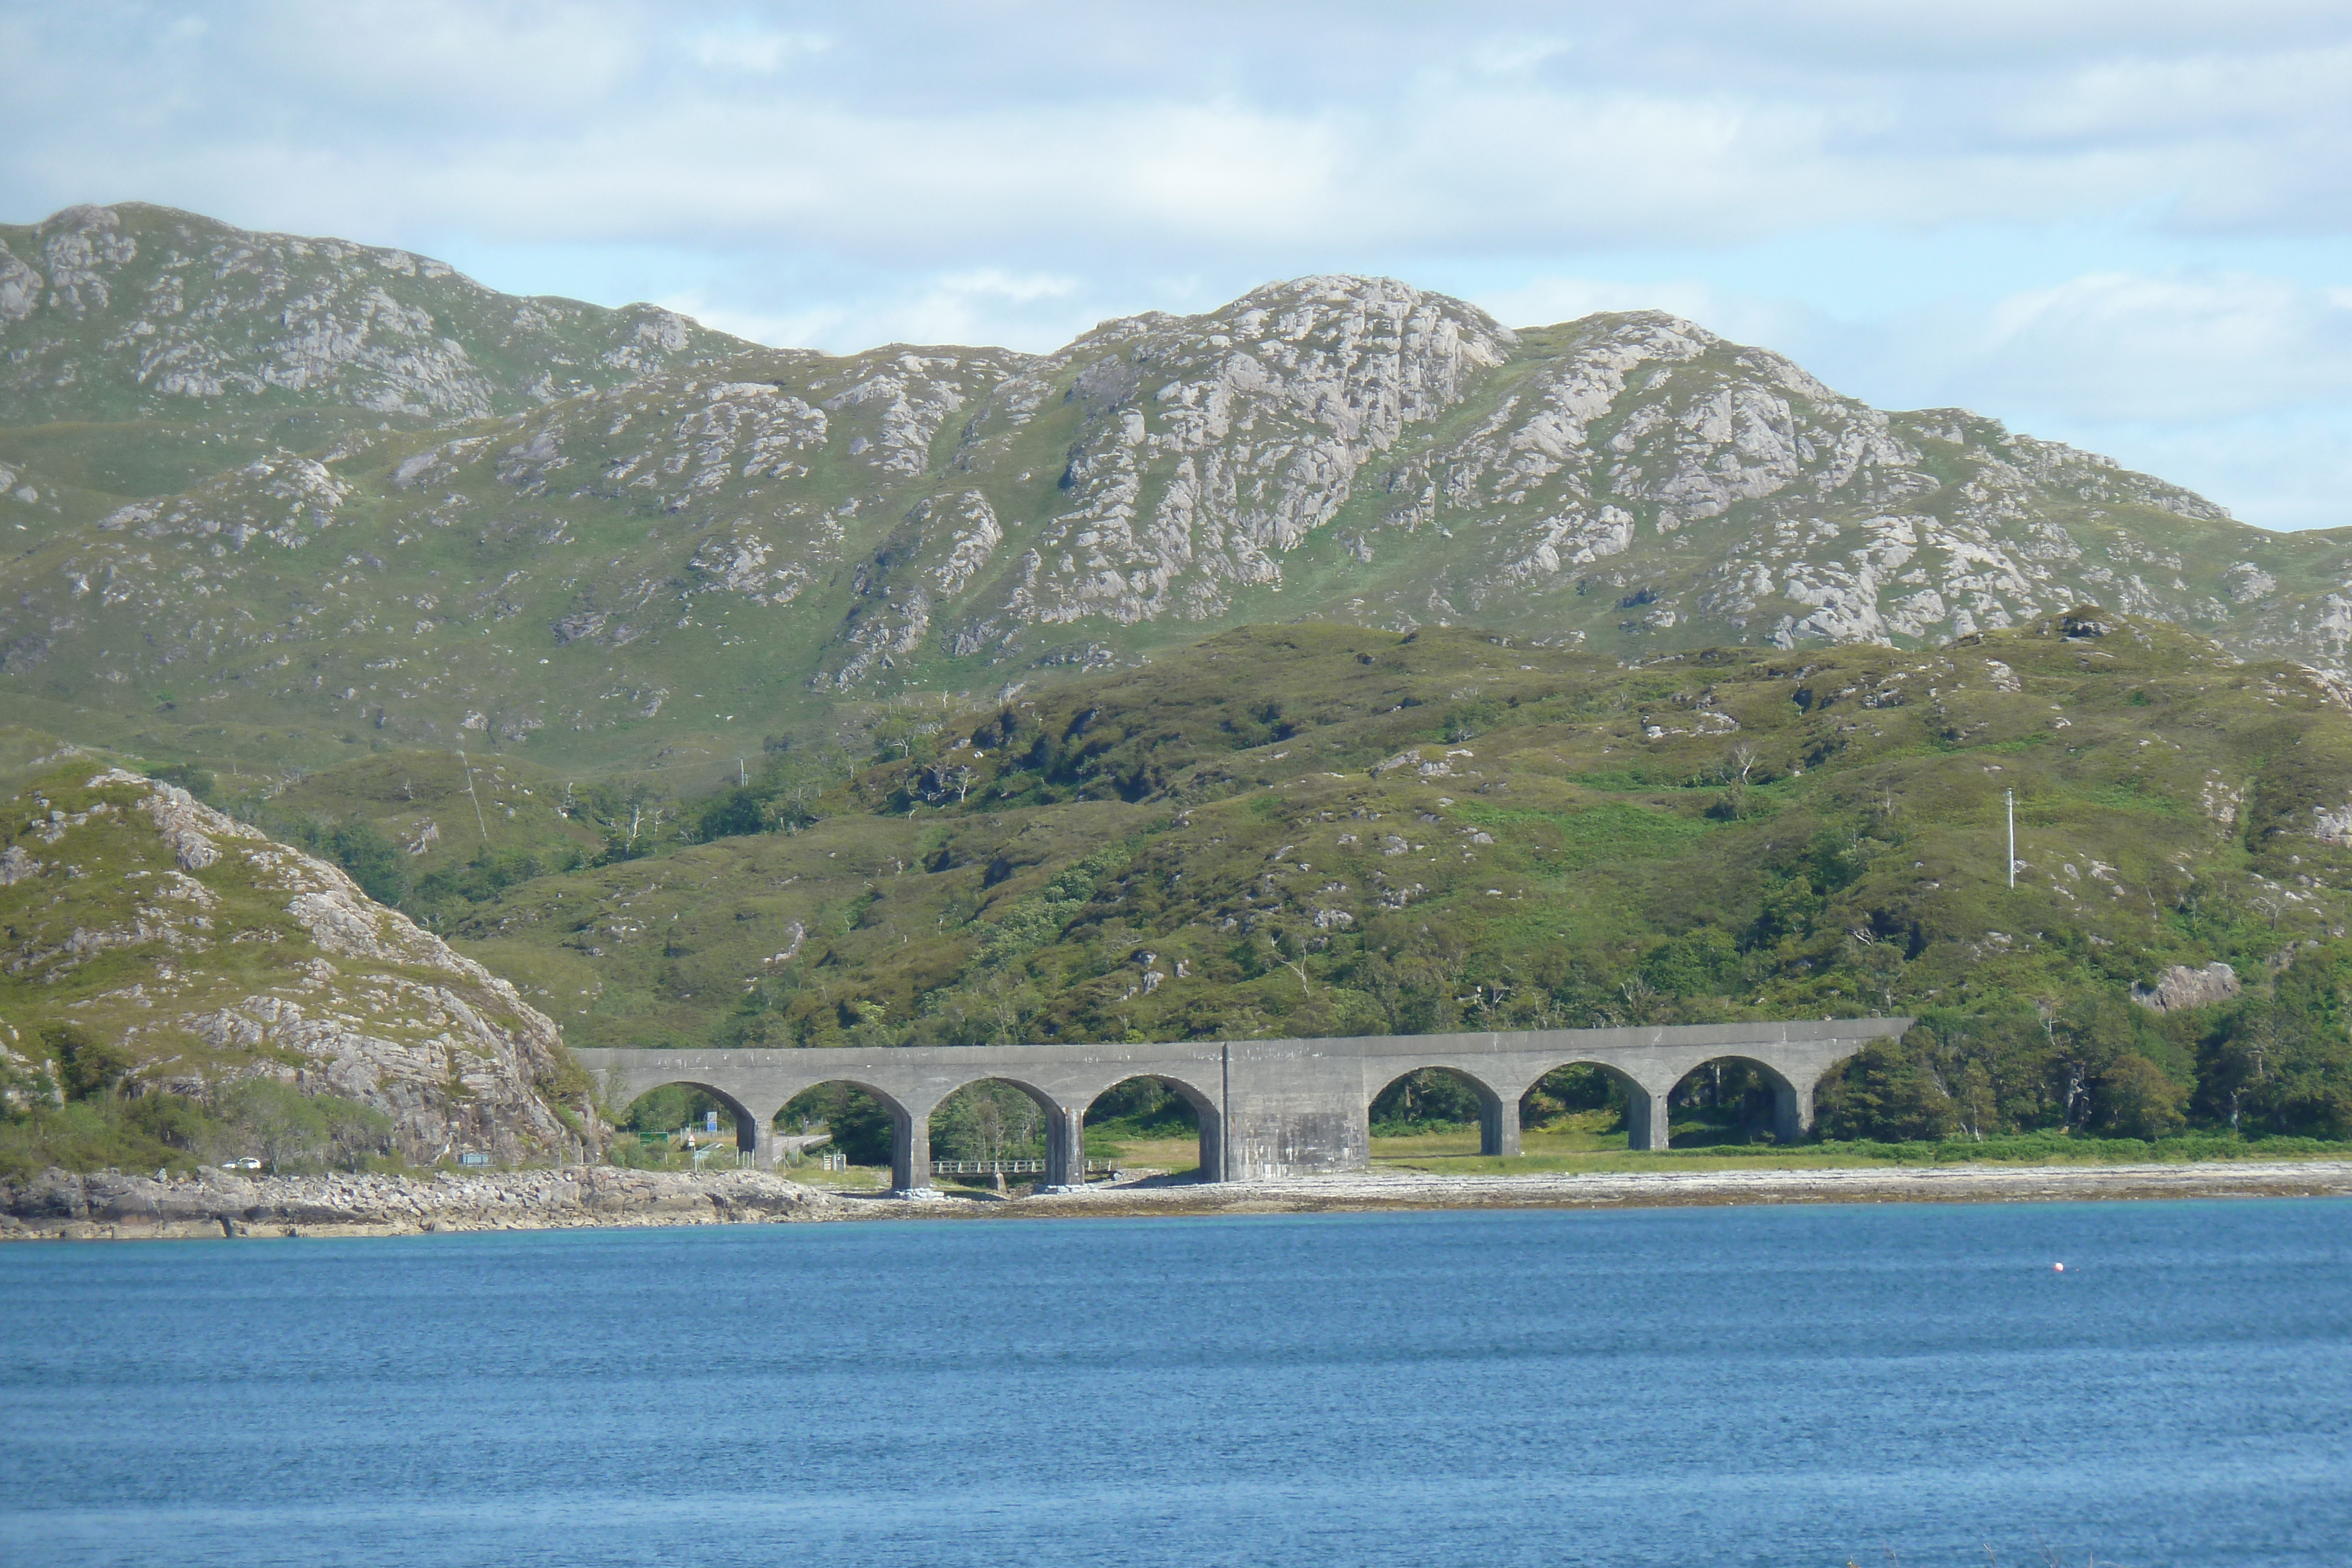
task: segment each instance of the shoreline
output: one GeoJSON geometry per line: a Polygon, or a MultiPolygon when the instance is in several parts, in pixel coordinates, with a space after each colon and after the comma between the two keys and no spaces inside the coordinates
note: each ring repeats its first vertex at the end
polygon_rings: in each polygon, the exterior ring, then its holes
{"type": "Polygon", "coordinates": [[[1965,1166],[1480,1176],[1386,1172],[1265,1181],[1090,1188],[1083,1194],[1040,1195],[1003,1206],[1027,1215],[1125,1215],[1553,1207],[1604,1208],[1887,1202],[2032,1202],[2255,1197],[2352,1197],[2352,1160],[2317,1159],[2306,1162],[2217,1162],[2094,1166],[1965,1166]]]}
{"type": "Polygon", "coordinates": [[[2095,1166],[1942,1166],[1471,1176],[1386,1172],[1210,1184],[1155,1177],[1062,1192],[1008,1197],[947,1191],[922,1199],[829,1191],[748,1169],[698,1176],[599,1167],[428,1176],[337,1176],[247,1178],[210,1172],[181,1181],[51,1171],[21,1186],[0,1186],[0,1240],[215,1239],[386,1236],[472,1231],[917,1219],[1066,1218],[1550,1207],[1589,1209],[1798,1204],[2105,1201],[2231,1197],[2352,1197],[2352,1159],[2095,1166]]]}

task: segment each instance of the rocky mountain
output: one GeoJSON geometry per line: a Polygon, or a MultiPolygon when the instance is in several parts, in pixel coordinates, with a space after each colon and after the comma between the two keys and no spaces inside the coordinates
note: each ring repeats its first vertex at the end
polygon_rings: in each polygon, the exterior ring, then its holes
{"type": "Polygon", "coordinates": [[[1145,659],[1227,625],[1311,619],[1392,629],[1469,624],[1629,661],[1700,645],[1929,644],[2095,602],[2192,628],[2248,656],[2287,656],[2340,674],[2352,660],[2352,533],[2265,534],[2184,490],[1958,410],[1887,413],[1839,395],[1786,360],[1653,312],[1513,331],[1462,302],[1380,278],[1312,277],[1264,287],[1209,315],[1112,320],[1053,355],[894,347],[842,358],[750,348],[660,313],[509,298],[404,253],[246,235],[155,208],[77,209],[6,238],[0,444],[0,536],[20,539],[0,609],[0,687],[25,723],[150,753],[326,763],[382,746],[517,747],[569,770],[743,754],[838,702],[925,687],[985,695],[1145,659]]]}
{"type": "Polygon", "coordinates": [[[394,249],[245,231],[170,208],[128,204],[69,208],[36,225],[0,225],[0,426],[10,433],[0,455],[14,471],[5,489],[37,515],[71,515],[94,503],[170,492],[282,447],[316,452],[348,429],[411,429],[451,420],[490,417],[752,348],[670,312],[642,305],[617,311],[552,298],[520,298],[488,289],[439,263],[394,249]]]}
{"type": "Polygon", "coordinates": [[[158,1096],[216,1109],[241,1084],[262,1079],[369,1109],[382,1119],[379,1146],[419,1164],[473,1149],[504,1162],[557,1153],[595,1131],[554,1025],[507,984],[396,913],[372,903],[343,873],[195,801],[185,791],[128,771],[81,764],[54,769],[0,805],[0,1076],[10,1106],[66,1093],[158,1096]]]}

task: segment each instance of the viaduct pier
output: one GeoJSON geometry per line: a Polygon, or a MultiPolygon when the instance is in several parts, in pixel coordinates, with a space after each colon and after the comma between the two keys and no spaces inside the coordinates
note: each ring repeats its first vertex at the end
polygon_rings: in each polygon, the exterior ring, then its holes
{"type": "Polygon", "coordinates": [[[1585,1063],[1602,1070],[1629,1097],[1632,1148],[1668,1147],[1667,1095],[1687,1073],[1711,1061],[1734,1059],[1758,1067],[1775,1092],[1775,1133],[1791,1142],[1811,1130],[1815,1085],[1828,1071],[1871,1040],[1901,1035],[1912,1021],[1903,1017],[1814,1021],[1467,1034],[1119,1044],[1077,1044],[840,1050],[575,1050],[572,1057],[627,1100],[673,1083],[700,1090],[731,1109],[740,1147],[764,1168],[778,1157],[774,1119],[795,1095],[829,1082],[852,1084],[877,1098],[894,1122],[893,1189],[907,1195],[930,1187],[929,1115],[953,1092],[975,1082],[1000,1080],[1024,1091],[1046,1114],[1048,1186],[1084,1183],[1084,1113],[1099,1095],[1129,1079],[1153,1078],[1183,1098],[1198,1114],[1202,1180],[1242,1180],[1361,1170],[1369,1166],[1370,1103],[1393,1081],[1418,1069],[1442,1069],[1469,1084],[1482,1103],[1482,1153],[1517,1154],[1520,1097],[1548,1072],[1585,1063]]]}

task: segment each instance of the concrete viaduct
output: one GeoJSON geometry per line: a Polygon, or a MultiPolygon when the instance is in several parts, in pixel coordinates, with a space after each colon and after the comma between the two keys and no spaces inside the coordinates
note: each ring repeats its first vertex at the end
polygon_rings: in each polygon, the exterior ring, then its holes
{"type": "Polygon", "coordinates": [[[1520,1097],[1544,1075],[1567,1064],[1600,1067],[1629,1094],[1632,1148],[1667,1148],[1667,1095],[1682,1078],[1706,1062],[1731,1058],[1756,1065],[1775,1089],[1777,1135],[1790,1142],[1811,1131],[1815,1087],[1824,1074],[1871,1040],[1901,1035],[1910,1019],[1879,1019],[1500,1033],[1126,1044],[806,1050],[574,1050],[573,1057],[627,1100],[671,1083],[702,1090],[731,1109],[740,1147],[766,1167],[777,1157],[773,1119],[798,1094],[825,1082],[848,1082],[876,1097],[894,1120],[893,1189],[906,1195],[930,1187],[929,1115],[952,1092],[973,1082],[997,1079],[1023,1090],[1045,1111],[1048,1128],[1047,1186],[1073,1186],[1084,1181],[1083,1115],[1097,1096],[1127,1079],[1153,1078],[1183,1097],[1198,1113],[1202,1180],[1239,1180],[1366,1169],[1369,1160],[1370,1103],[1395,1079],[1420,1069],[1445,1069],[1469,1082],[1482,1101],[1482,1153],[1517,1154],[1520,1097]]]}

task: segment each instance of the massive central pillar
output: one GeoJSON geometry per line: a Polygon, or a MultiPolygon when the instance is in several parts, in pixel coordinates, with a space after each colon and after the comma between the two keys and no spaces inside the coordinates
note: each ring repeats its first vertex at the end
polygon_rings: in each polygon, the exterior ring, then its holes
{"type": "Polygon", "coordinates": [[[1369,1153],[1369,1092],[1365,1061],[1351,1040],[1286,1040],[1229,1043],[1224,1051],[1221,1160],[1226,1179],[1247,1181],[1297,1175],[1366,1169],[1369,1153]]]}

